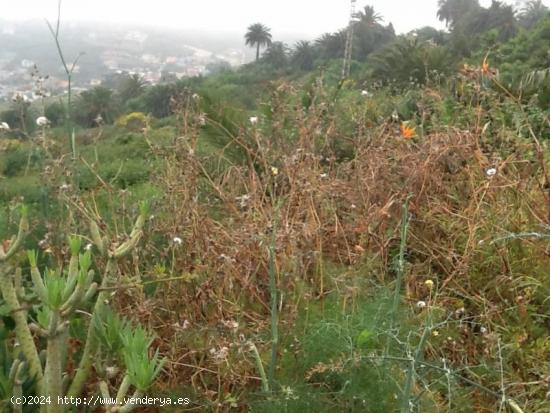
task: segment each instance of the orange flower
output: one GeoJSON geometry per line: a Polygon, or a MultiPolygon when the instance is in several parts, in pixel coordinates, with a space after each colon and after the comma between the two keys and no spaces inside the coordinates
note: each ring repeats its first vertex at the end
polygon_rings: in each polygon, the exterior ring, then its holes
{"type": "Polygon", "coordinates": [[[490,72],[490,66],[487,60],[487,58],[485,58],[482,64],[482,73],[485,74],[489,74],[490,72]]]}
{"type": "Polygon", "coordinates": [[[411,127],[406,124],[407,123],[402,123],[401,128],[401,132],[404,138],[406,139],[410,139],[416,136],[416,131],[414,127],[411,127]]]}

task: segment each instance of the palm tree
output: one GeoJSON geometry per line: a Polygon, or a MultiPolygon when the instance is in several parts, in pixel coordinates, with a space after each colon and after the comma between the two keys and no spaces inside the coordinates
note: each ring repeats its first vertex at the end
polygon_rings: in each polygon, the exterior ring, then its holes
{"type": "Polygon", "coordinates": [[[94,120],[99,116],[108,123],[111,123],[118,113],[118,108],[114,99],[113,93],[111,90],[101,86],[98,86],[86,91],[83,91],[80,95],[76,105],[75,115],[77,120],[82,126],[91,127],[95,122],[94,120]]]}
{"type": "Polygon", "coordinates": [[[366,24],[370,26],[374,26],[382,21],[382,16],[378,13],[375,10],[373,6],[371,6],[367,5],[362,12],[357,13],[357,17],[359,18],[361,22],[366,24]]]}
{"type": "Polygon", "coordinates": [[[526,29],[529,30],[534,27],[539,20],[548,12],[548,8],[542,3],[542,0],[530,0],[522,7],[518,16],[520,25],[526,29]]]}
{"type": "Polygon", "coordinates": [[[481,8],[478,0],[438,0],[438,7],[437,16],[440,21],[444,21],[446,25],[452,28],[456,25],[457,21],[464,17],[468,12],[481,8]]]}
{"type": "Polygon", "coordinates": [[[267,49],[262,57],[262,61],[269,64],[273,67],[277,69],[283,68],[287,63],[287,55],[288,49],[286,45],[282,42],[273,42],[267,49]]]}
{"type": "Polygon", "coordinates": [[[248,27],[248,31],[245,35],[245,45],[252,47],[256,47],[256,61],[258,61],[260,56],[260,47],[265,46],[271,45],[272,41],[271,42],[272,36],[269,28],[260,23],[256,23],[248,27]]]}
{"type": "Polygon", "coordinates": [[[327,33],[323,34],[320,38],[316,40],[316,46],[320,51],[322,58],[327,59],[342,58],[343,56],[346,42],[347,30],[344,29],[334,33],[327,33]]]}
{"type": "Polygon", "coordinates": [[[314,57],[315,51],[310,42],[308,41],[300,41],[296,43],[296,44],[292,54],[292,63],[301,70],[310,70],[313,66],[314,57]]]}
{"type": "Polygon", "coordinates": [[[133,75],[125,77],[118,89],[118,92],[122,102],[126,102],[131,99],[137,97],[142,94],[147,83],[139,74],[133,74],[133,75]]]}

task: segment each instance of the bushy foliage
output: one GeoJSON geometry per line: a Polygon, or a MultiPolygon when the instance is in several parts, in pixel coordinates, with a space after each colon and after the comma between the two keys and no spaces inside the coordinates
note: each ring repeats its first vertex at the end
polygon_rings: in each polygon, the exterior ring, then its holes
{"type": "Polygon", "coordinates": [[[452,59],[447,49],[429,42],[422,42],[415,38],[400,37],[395,43],[379,52],[370,59],[372,66],[372,76],[376,79],[382,82],[392,82],[403,87],[418,84],[425,84],[430,78],[450,72],[452,68],[449,64],[452,59]]]}
{"type": "Polygon", "coordinates": [[[63,125],[66,120],[66,105],[61,102],[54,102],[47,105],[44,111],[44,116],[50,121],[51,125],[55,127],[63,125]]]}
{"type": "Polygon", "coordinates": [[[92,127],[97,125],[100,117],[101,122],[112,123],[116,117],[119,111],[119,109],[116,103],[113,91],[102,86],[97,86],[80,94],[75,106],[73,113],[74,118],[81,126],[88,127],[92,127]]]}

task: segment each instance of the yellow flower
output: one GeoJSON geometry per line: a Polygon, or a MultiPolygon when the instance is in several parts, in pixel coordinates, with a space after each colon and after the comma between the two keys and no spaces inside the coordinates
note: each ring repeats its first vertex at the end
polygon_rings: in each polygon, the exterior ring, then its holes
{"type": "Polygon", "coordinates": [[[406,123],[402,123],[401,128],[401,132],[404,138],[407,139],[411,139],[416,136],[416,128],[410,126],[406,123]]]}
{"type": "Polygon", "coordinates": [[[430,279],[429,279],[424,282],[424,284],[430,289],[432,289],[434,285],[434,282],[430,279]]]}
{"type": "Polygon", "coordinates": [[[278,170],[279,169],[275,167],[271,167],[271,172],[273,176],[277,176],[279,172],[278,170]]]}

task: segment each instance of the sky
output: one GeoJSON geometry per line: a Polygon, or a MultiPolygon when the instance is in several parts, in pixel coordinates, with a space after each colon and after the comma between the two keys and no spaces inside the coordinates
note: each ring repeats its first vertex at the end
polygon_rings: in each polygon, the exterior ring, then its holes
{"type": "MultiPolygon", "coordinates": [[[[126,23],[173,28],[196,29],[206,29],[213,32],[245,32],[248,25],[259,21],[271,28],[275,38],[279,34],[300,34],[312,38],[326,32],[335,31],[346,26],[349,16],[350,0],[145,0],[63,0],[62,17],[64,21],[73,20],[101,21],[108,23],[126,23]]],[[[397,32],[402,33],[427,25],[443,29],[444,25],[436,19],[437,0],[357,0],[357,10],[361,9],[367,4],[371,5],[383,16],[385,23],[392,22],[397,32]]],[[[55,20],[57,11],[57,0],[0,0],[0,17],[19,20],[23,19],[44,18],[55,20]]],[[[490,5],[490,0],[480,0],[484,6],[490,5]]],[[[543,0],[544,3],[550,6],[550,0],[543,0]]],[[[512,4],[517,2],[510,0],[505,2],[512,4]]]]}

